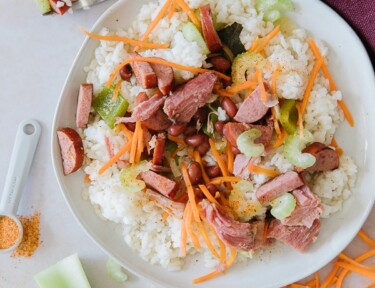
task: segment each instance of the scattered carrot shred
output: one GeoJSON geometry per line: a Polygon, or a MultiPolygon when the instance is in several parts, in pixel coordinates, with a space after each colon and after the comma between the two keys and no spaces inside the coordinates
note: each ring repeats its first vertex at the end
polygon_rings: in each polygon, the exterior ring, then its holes
{"type": "Polygon", "coordinates": [[[339,156],[341,156],[343,153],[343,149],[340,147],[339,146],[336,141],[335,138],[332,138],[331,143],[330,145],[334,147],[336,150],[339,156]]]}
{"type": "Polygon", "coordinates": [[[227,166],[225,162],[221,157],[215,146],[215,144],[213,140],[211,139],[209,139],[209,143],[211,148],[212,153],[216,160],[219,166],[223,176],[229,176],[229,174],[227,170],[227,166]]]}
{"type": "Polygon", "coordinates": [[[193,189],[187,170],[186,165],[183,163],[181,166],[182,173],[184,181],[185,182],[188,193],[189,199],[190,204],[193,212],[194,218],[196,222],[200,223],[201,220],[200,219],[198,208],[196,204],[195,195],[193,189]]]}
{"type": "Polygon", "coordinates": [[[251,164],[250,164],[248,168],[249,170],[250,171],[257,174],[262,174],[271,177],[275,177],[281,174],[280,173],[280,172],[275,170],[262,167],[251,164]]]}
{"type": "Polygon", "coordinates": [[[232,150],[232,146],[227,140],[226,143],[226,152],[227,158],[228,172],[231,174],[233,174],[234,166],[234,155],[232,150]]]}
{"type": "Polygon", "coordinates": [[[136,123],[135,131],[133,135],[131,146],[130,154],[129,163],[134,164],[136,163],[136,155],[138,143],[138,139],[141,132],[140,132],[142,128],[141,127],[141,123],[142,122],[138,121],[136,123]]]}
{"type": "Polygon", "coordinates": [[[221,184],[225,182],[237,182],[241,181],[241,179],[240,177],[232,176],[222,176],[224,177],[219,177],[213,178],[211,179],[210,184],[214,184],[217,185],[221,184]]]}
{"type": "Polygon", "coordinates": [[[274,71],[272,75],[272,83],[271,90],[272,94],[276,95],[277,91],[277,79],[279,75],[279,74],[281,71],[281,66],[278,66],[274,71]]]}
{"type": "Polygon", "coordinates": [[[129,58],[125,60],[117,66],[111,74],[106,84],[107,87],[110,87],[112,82],[123,66],[124,66],[132,62],[145,62],[159,64],[169,66],[174,68],[192,72],[195,73],[201,73],[210,72],[215,74],[219,77],[225,80],[230,81],[231,79],[230,77],[222,73],[212,70],[201,68],[192,67],[186,66],[168,61],[160,58],[146,57],[141,57],[137,58],[129,58]]]}
{"type": "Polygon", "coordinates": [[[210,202],[215,203],[218,207],[222,208],[221,203],[220,205],[217,201],[211,194],[205,185],[199,185],[199,187],[203,193],[210,202]]]}
{"type": "Polygon", "coordinates": [[[347,106],[343,100],[338,100],[338,104],[342,110],[347,121],[351,127],[354,127],[354,120],[347,106]]]}
{"type": "Polygon", "coordinates": [[[128,140],[128,141],[132,138],[134,133],[127,128],[126,125],[123,124],[123,123],[119,123],[121,124],[117,124],[119,125],[115,127],[120,127],[120,128],[126,136],[128,140]]]}
{"type": "Polygon", "coordinates": [[[342,261],[339,261],[335,264],[343,268],[345,268],[353,272],[355,272],[371,279],[375,280],[375,273],[372,272],[368,270],[353,264],[342,261]]]}
{"type": "Polygon", "coordinates": [[[190,202],[186,204],[188,210],[187,213],[186,223],[186,228],[187,234],[190,238],[195,248],[197,249],[201,248],[200,242],[199,242],[198,238],[192,228],[193,218],[190,202]]]}
{"type": "Polygon", "coordinates": [[[259,69],[257,69],[255,73],[258,85],[259,85],[261,92],[261,99],[264,104],[267,100],[267,95],[264,84],[263,80],[262,71],[259,69]]]}
{"type": "Polygon", "coordinates": [[[188,205],[186,205],[184,210],[182,222],[181,226],[180,243],[180,248],[181,256],[186,256],[186,252],[187,236],[186,225],[186,221],[188,210],[188,205]]]}
{"type": "Polygon", "coordinates": [[[91,181],[91,180],[88,174],[85,174],[84,178],[84,182],[86,183],[90,183],[91,181]]]}
{"type": "Polygon", "coordinates": [[[88,36],[88,37],[99,40],[107,41],[124,42],[135,46],[137,45],[143,47],[141,48],[159,49],[167,48],[170,46],[167,44],[159,44],[149,43],[124,37],[116,36],[114,36],[100,35],[85,31],[82,27],[80,31],[88,36]]]}
{"type": "Polygon", "coordinates": [[[370,246],[375,247],[375,241],[370,238],[363,230],[360,230],[358,234],[358,235],[364,242],[370,246]]]}
{"type": "Polygon", "coordinates": [[[181,9],[186,12],[188,16],[194,25],[200,30],[201,30],[201,24],[199,20],[193,10],[186,4],[184,0],[175,0],[177,5],[180,6],[181,9]]]}
{"type": "Polygon", "coordinates": [[[243,90],[248,89],[255,89],[257,84],[254,80],[250,79],[252,80],[248,80],[240,84],[232,86],[232,87],[225,90],[225,92],[232,94],[234,94],[243,90]]]}
{"type": "Polygon", "coordinates": [[[279,122],[277,118],[277,116],[276,112],[275,107],[272,107],[271,109],[273,121],[274,123],[274,127],[277,135],[280,135],[281,133],[279,122]]]}
{"type": "Polygon", "coordinates": [[[319,273],[315,272],[314,276],[315,274],[315,283],[316,287],[319,287],[320,286],[320,282],[319,273]]]}
{"type": "Polygon", "coordinates": [[[254,50],[258,44],[259,42],[259,38],[257,35],[253,41],[251,47],[247,50],[250,52],[254,51],[254,50]]]}
{"type": "Polygon", "coordinates": [[[181,151],[187,147],[187,144],[182,144],[184,145],[180,145],[171,155],[171,158],[174,158],[177,154],[180,150],[181,151]]]}
{"type": "Polygon", "coordinates": [[[207,234],[202,223],[203,222],[197,222],[198,227],[205,242],[207,246],[213,255],[219,259],[220,259],[220,256],[216,250],[207,234]]]}
{"type": "Polygon", "coordinates": [[[138,135],[137,148],[135,158],[135,163],[138,163],[140,161],[142,152],[143,152],[144,148],[144,131],[140,123],[140,130],[138,135]]]}
{"type": "Polygon", "coordinates": [[[201,283],[211,279],[219,275],[224,273],[224,271],[214,271],[210,273],[200,277],[193,280],[192,283],[195,284],[201,283]]]}
{"type": "Polygon", "coordinates": [[[178,138],[180,137],[173,136],[169,134],[168,135],[167,137],[169,140],[181,145],[185,145],[186,144],[183,138],[178,138]]]}
{"type": "Polygon", "coordinates": [[[259,42],[255,44],[257,45],[251,50],[251,52],[258,53],[262,51],[267,45],[270,41],[272,39],[280,32],[280,26],[278,25],[267,35],[258,41],[259,42]]]}
{"type": "Polygon", "coordinates": [[[230,248],[231,253],[231,257],[229,259],[227,264],[227,268],[229,268],[234,262],[237,255],[237,250],[233,248],[230,248]]]}
{"type": "Polygon", "coordinates": [[[285,137],[288,135],[286,130],[282,129],[281,128],[281,132],[278,136],[274,144],[273,145],[274,148],[276,148],[282,145],[285,137]]]}
{"type": "Polygon", "coordinates": [[[119,160],[122,155],[129,151],[131,147],[132,141],[128,140],[128,141],[120,151],[116,154],[107,162],[100,168],[98,173],[101,174],[102,174],[110,167],[119,160]]]}
{"type": "Polygon", "coordinates": [[[168,19],[171,19],[173,16],[175,12],[176,8],[176,2],[173,0],[172,0],[170,6],[170,8],[168,14],[168,19]]]}
{"type": "Polygon", "coordinates": [[[210,180],[203,166],[203,163],[200,155],[198,151],[195,150],[194,153],[194,158],[196,162],[198,162],[201,168],[202,173],[202,177],[205,183],[206,184],[207,184],[211,181],[210,180]]]}
{"type": "Polygon", "coordinates": [[[170,214],[166,211],[165,211],[162,216],[162,222],[165,222],[169,216],[170,214]]]}
{"type": "Polygon", "coordinates": [[[233,97],[234,94],[228,93],[226,90],[215,88],[213,90],[214,94],[215,93],[222,97],[233,97]]]}
{"type": "Polygon", "coordinates": [[[116,84],[115,88],[113,93],[112,102],[115,102],[116,101],[119,94],[119,93],[121,86],[122,80],[119,80],[116,84]]]}
{"type": "MultiPolygon", "coordinates": [[[[160,10],[156,16],[148,27],[146,31],[142,36],[140,40],[141,40],[142,44],[148,37],[158,24],[162,18],[163,18],[171,4],[171,0],[167,0],[164,5],[160,10]]],[[[138,46],[133,50],[137,51],[139,50],[139,46],[138,46]]]]}

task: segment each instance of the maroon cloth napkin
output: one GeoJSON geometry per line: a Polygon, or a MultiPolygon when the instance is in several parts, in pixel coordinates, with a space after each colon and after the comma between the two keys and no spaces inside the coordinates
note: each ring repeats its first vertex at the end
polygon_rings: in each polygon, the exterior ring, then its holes
{"type": "Polygon", "coordinates": [[[357,33],[362,40],[366,47],[373,64],[375,67],[375,0],[322,0],[332,8],[346,20],[357,33]]]}

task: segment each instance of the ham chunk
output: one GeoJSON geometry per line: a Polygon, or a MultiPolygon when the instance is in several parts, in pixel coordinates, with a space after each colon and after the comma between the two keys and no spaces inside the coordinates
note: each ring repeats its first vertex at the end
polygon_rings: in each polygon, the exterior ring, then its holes
{"type": "Polygon", "coordinates": [[[172,124],[168,117],[163,111],[161,108],[154,113],[151,117],[144,121],[142,121],[142,125],[146,128],[153,131],[159,132],[167,130],[172,124]]]}
{"type": "Polygon", "coordinates": [[[292,191],[301,186],[305,184],[299,174],[293,171],[289,171],[276,177],[262,185],[256,190],[256,196],[260,203],[268,202],[282,195],[287,192],[292,191]]]}
{"type": "Polygon", "coordinates": [[[174,73],[172,67],[160,64],[153,63],[149,63],[156,74],[157,78],[157,84],[159,89],[162,93],[163,95],[167,95],[170,91],[172,88],[174,81],[174,73]]]}
{"type": "Polygon", "coordinates": [[[210,98],[211,96],[214,85],[217,80],[217,76],[211,72],[207,72],[199,75],[193,79],[182,85],[173,90],[170,96],[166,100],[164,106],[164,112],[173,120],[178,123],[188,123],[195,114],[199,108],[204,106],[210,98]]]}
{"type": "Polygon", "coordinates": [[[165,99],[166,98],[159,95],[156,95],[140,103],[135,107],[133,112],[132,114],[132,118],[136,121],[143,121],[148,119],[153,115],[154,115],[159,108],[164,104],[165,99]]]}
{"type": "Polygon", "coordinates": [[[315,220],[310,228],[303,226],[291,226],[283,225],[280,221],[275,219],[276,220],[272,220],[268,228],[267,238],[275,239],[281,241],[286,244],[301,252],[305,252],[308,248],[316,239],[320,231],[320,220],[318,219],[315,220]]]}
{"type": "MultiPolygon", "coordinates": [[[[157,88],[157,78],[156,74],[149,63],[140,61],[135,61],[137,62],[131,62],[130,64],[133,71],[135,75],[138,85],[145,89],[157,88]]],[[[132,52],[134,53],[129,54],[129,58],[138,58],[142,57],[141,55],[136,52],[132,52]]]]}
{"type": "Polygon", "coordinates": [[[79,92],[78,99],[76,117],[76,124],[77,128],[85,128],[88,122],[90,113],[92,100],[93,96],[93,84],[81,84],[79,92]]]}
{"type": "Polygon", "coordinates": [[[156,142],[153,154],[153,159],[152,161],[154,165],[162,165],[163,163],[163,159],[164,155],[166,138],[164,133],[159,133],[156,138],[156,142]]]}
{"type": "Polygon", "coordinates": [[[176,193],[178,188],[178,184],[174,181],[164,176],[158,174],[152,171],[145,171],[140,174],[140,176],[145,183],[149,187],[156,190],[156,191],[169,198],[173,198],[174,197],[176,193]]]}
{"type": "Polygon", "coordinates": [[[269,109],[262,101],[261,98],[261,90],[259,86],[244,100],[244,101],[239,108],[237,113],[234,118],[237,122],[250,123],[256,122],[266,115],[269,109]]]}

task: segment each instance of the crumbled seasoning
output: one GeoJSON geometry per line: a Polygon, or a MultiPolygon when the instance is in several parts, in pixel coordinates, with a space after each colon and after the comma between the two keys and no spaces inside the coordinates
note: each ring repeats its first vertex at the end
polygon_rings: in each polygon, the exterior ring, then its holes
{"type": "Polygon", "coordinates": [[[0,249],[5,249],[9,248],[15,244],[19,236],[19,229],[17,224],[12,218],[5,216],[1,216],[0,219],[0,249]]]}
{"type": "Polygon", "coordinates": [[[40,238],[39,240],[40,232],[40,213],[36,213],[30,217],[24,216],[20,216],[19,219],[21,221],[23,228],[23,238],[20,244],[16,250],[12,253],[12,257],[31,257],[40,244],[40,238]]]}

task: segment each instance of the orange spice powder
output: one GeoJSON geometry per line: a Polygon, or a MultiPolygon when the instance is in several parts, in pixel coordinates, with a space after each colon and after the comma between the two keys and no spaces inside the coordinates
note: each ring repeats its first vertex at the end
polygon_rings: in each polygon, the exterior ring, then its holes
{"type": "Polygon", "coordinates": [[[19,229],[17,223],[11,218],[6,216],[2,216],[1,218],[0,216],[0,249],[5,249],[9,248],[15,244],[19,236],[19,229]]]}

